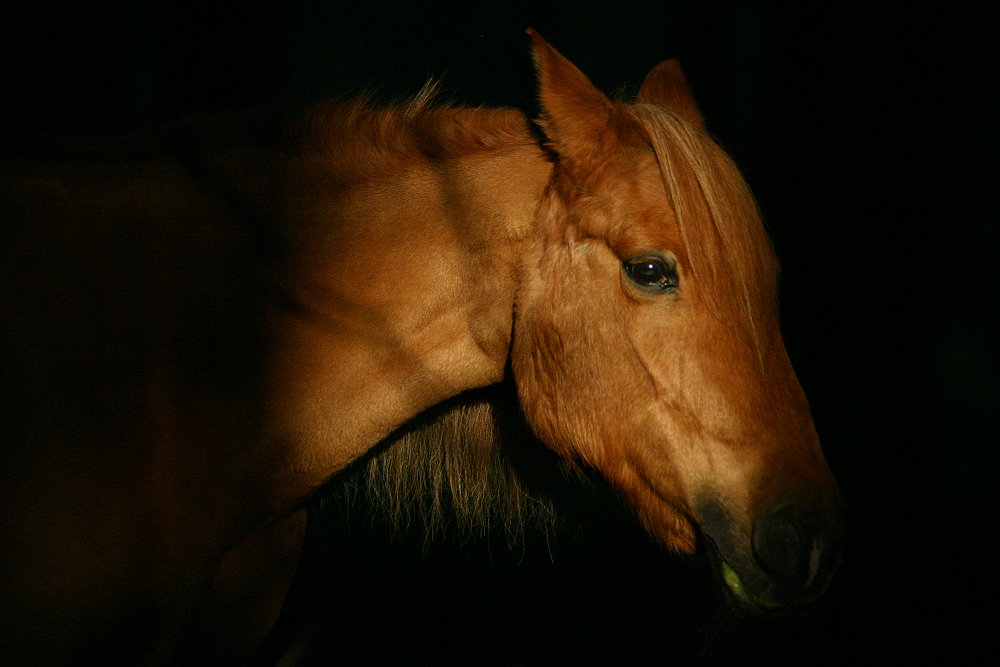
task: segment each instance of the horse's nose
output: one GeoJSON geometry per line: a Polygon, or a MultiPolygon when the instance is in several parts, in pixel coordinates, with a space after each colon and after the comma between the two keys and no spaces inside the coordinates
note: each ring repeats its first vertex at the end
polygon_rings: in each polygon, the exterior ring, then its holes
{"type": "Polygon", "coordinates": [[[807,600],[822,592],[839,559],[839,537],[835,528],[831,526],[822,512],[814,509],[792,506],[783,506],[767,513],[758,521],[753,530],[752,541],[753,553],[761,568],[771,576],[776,587],[789,602],[807,600]]]}

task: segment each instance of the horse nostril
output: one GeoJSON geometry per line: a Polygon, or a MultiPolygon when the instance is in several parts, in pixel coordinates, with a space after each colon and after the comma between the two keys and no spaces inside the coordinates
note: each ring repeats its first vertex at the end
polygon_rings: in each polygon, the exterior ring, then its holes
{"type": "Polygon", "coordinates": [[[820,551],[814,522],[810,519],[809,514],[789,505],[766,515],[754,527],[752,539],[753,552],[762,569],[789,588],[801,590],[812,584],[819,567],[820,551]]]}

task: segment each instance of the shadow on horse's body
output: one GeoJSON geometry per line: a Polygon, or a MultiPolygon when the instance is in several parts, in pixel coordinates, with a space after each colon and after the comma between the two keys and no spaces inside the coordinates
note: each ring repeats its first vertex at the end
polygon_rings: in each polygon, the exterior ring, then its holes
{"type": "MultiPolygon", "coordinates": [[[[198,661],[246,655],[274,622],[296,565],[305,521],[303,506],[315,489],[415,415],[468,389],[499,383],[511,368],[525,418],[541,441],[565,458],[598,471],[628,500],[650,533],[675,550],[695,550],[699,527],[718,554],[721,577],[737,601],[750,608],[771,609],[810,599],[823,590],[837,560],[838,496],[777,328],[776,262],[749,193],[734,166],[710,140],[676,62],[653,69],[634,104],[614,104],[535,34],[543,140],[519,110],[434,107],[426,93],[406,104],[375,111],[362,102],[317,108],[291,121],[197,122],[117,144],[72,145],[44,152],[12,147],[3,170],[3,347],[2,574],[4,659],[64,662],[105,653],[126,662],[198,661]]],[[[449,459],[422,458],[450,488],[493,464],[460,465],[449,459]]],[[[406,460],[398,458],[372,480],[405,492],[406,460]]],[[[457,505],[505,500],[458,492],[457,505]]]]}

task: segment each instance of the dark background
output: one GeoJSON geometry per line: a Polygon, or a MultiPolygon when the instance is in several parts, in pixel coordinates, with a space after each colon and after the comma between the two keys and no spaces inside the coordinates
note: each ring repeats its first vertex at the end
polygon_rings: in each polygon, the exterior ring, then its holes
{"type": "Polygon", "coordinates": [[[329,572],[300,583],[295,597],[331,601],[288,618],[315,626],[311,663],[368,664],[901,664],[920,657],[934,664],[969,664],[990,655],[997,625],[993,498],[1000,468],[996,427],[997,332],[992,326],[998,250],[996,28],[984,2],[913,3],[521,2],[446,4],[369,2],[89,2],[70,7],[46,0],[7,3],[1,23],[2,122],[66,134],[115,134],[199,112],[317,99],[373,87],[388,98],[413,94],[430,75],[443,77],[445,94],[461,101],[533,108],[533,79],[524,28],[532,25],[605,90],[634,89],[651,66],[667,57],[680,57],[714,135],[733,154],[757,195],[784,266],[783,315],[787,343],[811,402],[830,462],[849,504],[847,558],[826,599],[793,617],[750,621],[726,612],[702,561],[663,554],[613,505],[577,510],[579,527],[530,538],[511,554],[496,539],[424,548],[412,537],[389,543],[381,530],[360,522],[331,529],[336,550],[308,555],[329,572]]]}

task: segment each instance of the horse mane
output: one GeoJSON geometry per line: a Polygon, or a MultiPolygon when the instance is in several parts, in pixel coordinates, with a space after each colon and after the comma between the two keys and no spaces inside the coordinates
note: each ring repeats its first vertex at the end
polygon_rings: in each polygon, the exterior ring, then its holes
{"type": "Polygon", "coordinates": [[[317,104],[307,112],[298,128],[299,148],[332,155],[349,162],[353,169],[363,165],[381,169],[385,160],[412,159],[419,156],[434,158],[458,157],[510,147],[526,146],[536,144],[531,121],[518,109],[463,106],[440,100],[440,83],[430,79],[412,99],[385,105],[377,104],[370,92],[346,101],[330,101],[317,104]]]}
{"type": "Polygon", "coordinates": [[[562,479],[579,488],[585,474],[553,453],[535,438],[521,416],[511,380],[501,384],[468,391],[417,416],[340,474],[318,495],[320,515],[360,513],[373,522],[385,523],[394,533],[421,532],[428,541],[438,537],[470,538],[504,535],[510,544],[520,543],[528,530],[549,531],[557,522],[556,499],[562,479]]]}

